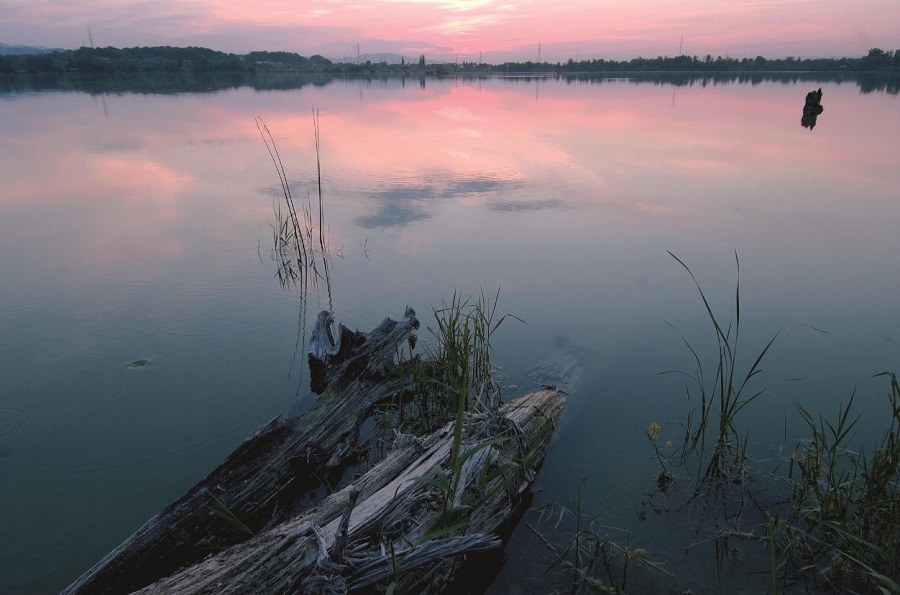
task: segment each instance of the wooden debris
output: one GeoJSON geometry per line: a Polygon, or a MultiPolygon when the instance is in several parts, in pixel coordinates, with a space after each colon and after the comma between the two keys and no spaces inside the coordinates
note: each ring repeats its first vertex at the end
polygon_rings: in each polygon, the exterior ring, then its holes
{"type": "Polygon", "coordinates": [[[308,412],[296,419],[276,418],[249,436],[217,469],[148,522],[72,584],[63,593],[237,593],[283,592],[340,593],[383,588],[392,582],[403,592],[440,592],[469,552],[499,547],[498,531],[510,520],[541,463],[565,399],[559,391],[545,390],[504,406],[500,410],[466,416],[463,446],[452,470],[453,423],[424,438],[399,436],[392,451],[380,463],[339,491],[326,496],[326,492],[368,446],[360,438],[360,427],[378,404],[389,402],[400,392],[401,379],[394,361],[400,343],[414,341],[419,322],[409,307],[401,321],[386,320],[369,334],[350,331],[341,325],[334,333],[331,313],[322,313],[310,342],[310,363],[314,387],[323,392],[308,412]]]}
{"type": "Polygon", "coordinates": [[[498,533],[514,512],[540,464],[565,400],[558,391],[542,391],[502,407],[499,415],[468,418],[466,452],[491,452],[480,472],[469,475],[461,489],[461,502],[448,508],[446,495],[429,480],[436,472],[451,476],[450,461],[453,439],[453,423],[426,438],[420,446],[410,444],[400,448],[354,483],[328,497],[311,511],[141,590],[143,595],[170,593],[253,593],[314,592],[345,593],[368,589],[382,591],[392,582],[398,592],[430,593],[442,591],[462,562],[459,555],[499,547],[498,533]]]}

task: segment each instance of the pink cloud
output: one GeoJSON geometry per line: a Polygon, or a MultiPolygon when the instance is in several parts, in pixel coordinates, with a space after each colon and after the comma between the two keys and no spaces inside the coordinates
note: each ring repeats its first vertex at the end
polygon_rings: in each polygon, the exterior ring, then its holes
{"type": "Polygon", "coordinates": [[[72,48],[86,41],[86,26],[91,25],[97,45],[201,45],[240,53],[255,49],[282,49],[305,54],[321,53],[335,58],[349,55],[357,42],[364,53],[403,52],[411,48],[422,49],[433,59],[475,58],[479,53],[487,60],[535,59],[541,43],[543,60],[562,61],[574,56],[616,58],[677,54],[683,36],[683,53],[744,56],[799,56],[862,55],[871,45],[889,49],[900,48],[900,7],[895,0],[859,0],[855,2],[812,0],[737,0],[725,3],[711,0],[567,0],[375,0],[350,3],[327,1],[300,4],[287,0],[262,0],[225,3],[211,0],[121,0],[113,1],[0,0],[0,38],[6,43],[30,43],[72,48]]]}

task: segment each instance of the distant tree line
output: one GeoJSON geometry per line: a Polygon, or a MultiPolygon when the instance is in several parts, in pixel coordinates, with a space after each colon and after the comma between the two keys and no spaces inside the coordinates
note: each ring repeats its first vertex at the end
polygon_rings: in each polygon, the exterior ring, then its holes
{"type": "Polygon", "coordinates": [[[754,71],[784,72],[791,71],[833,71],[842,70],[863,71],[900,69],[900,51],[886,51],[874,47],[862,58],[815,58],[803,59],[791,57],[776,59],[768,59],[761,56],[754,58],[732,58],[712,55],[645,58],[641,57],[625,61],[599,59],[576,61],[570,59],[564,63],[509,62],[494,68],[501,71],[520,72],[614,72],[719,71],[735,71],[739,72],[754,71]]]}
{"type": "Polygon", "coordinates": [[[252,52],[246,55],[239,55],[198,47],[159,47],[116,48],[112,47],[98,48],[82,47],[76,50],[32,55],[0,56],[0,72],[58,73],[67,72],[81,72],[94,74],[115,73],[163,72],[242,72],[260,70],[294,70],[308,72],[328,71],[334,64],[329,60],[317,55],[307,58],[291,52],[252,52]]]}
{"type": "Polygon", "coordinates": [[[544,62],[513,62],[497,65],[470,62],[439,64],[426,64],[425,54],[421,54],[415,64],[402,59],[401,64],[390,64],[386,62],[336,63],[319,55],[304,57],[295,53],[279,51],[257,51],[242,56],[199,47],[164,47],[102,48],[83,47],[73,50],[31,55],[0,55],[0,73],[52,73],[79,72],[92,74],[158,72],[239,72],[284,71],[337,74],[393,74],[438,75],[479,72],[494,74],[543,72],[568,73],[655,72],[689,71],[695,72],[734,71],[740,72],[839,71],[900,71],[900,50],[890,51],[874,48],[861,58],[817,59],[784,58],[768,59],[761,56],[741,59],[710,55],[645,58],[640,57],[625,61],[598,59],[552,63],[544,62]]]}

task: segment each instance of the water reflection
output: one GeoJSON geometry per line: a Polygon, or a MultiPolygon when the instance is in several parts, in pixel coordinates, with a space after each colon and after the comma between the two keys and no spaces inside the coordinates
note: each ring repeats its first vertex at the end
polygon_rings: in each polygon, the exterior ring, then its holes
{"type": "MultiPolygon", "coordinates": [[[[307,312],[310,291],[318,291],[320,282],[324,282],[327,298],[327,311],[332,311],[334,307],[330,269],[330,248],[327,238],[321,168],[319,160],[320,142],[319,113],[314,110],[312,117],[316,164],[317,201],[315,207],[308,191],[305,197],[295,195],[294,188],[299,185],[290,182],[274,137],[262,118],[255,117],[257,128],[274,167],[280,184],[275,194],[271,256],[276,268],[275,275],[283,289],[296,290],[298,295],[297,334],[288,374],[290,378],[299,367],[299,380],[296,392],[298,399],[303,389],[303,380],[306,375],[304,354],[307,348],[307,312]]],[[[315,391],[316,381],[310,372],[311,388],[315,391]]]]}
{"type": "MultiPolygon", "coordinates": [[[[359,226],[366,228],[393,227],[401,227],[413,222],[427,220],[435,215],[436,211],[431,205],[432,201],[451,200],[459,200],[467,197],[477,199],[480,195],[493,196],[523,187],[524,181],[516,179],[505,179],[499,175],[496,179],[474,176],[468,179],[454,178],[450,172],[433,172],[426,174],[427,179],[419,184],[397,184],[377,191],[365,192],[364,195],[375,202],[374,212],[359,217],[355,220],[359,226]]],[[[490,202],[491,208],[502,210],[511,205],[526,209],[532,203],[509,201],[506,202],[490,202]]],[[[538,208],[547,208],[549,202],[545,201],[538,208]]]]}
{"type": "MultiPolygon", "coordinates": [[[[92,94],[207,94],[243,88],[249,88],[259,91],[298,90],[307,87],[323,87],[336,83],[355,81],[373,85],[406,87],[408,80],[415,80],[422,91],[427,88],[430,79],[437,84],[443,79],[437,79],[355,75],[338,76],[327,74],[314,74],[268,71],[249,73],[225,73],[179,72],[166,75],[140,73],[99,76],[66,73],[58,74],[38,74],[23,76],[0,74],[0,92],[84,92],[92,94]]],[[[637,84],[669,85],[678,86],[779,83],[784,84],[814,83],[827,84],[856,84],[862,93],[883,92],[894,95],[900,94],[900,76],[888,73],[821,73],[809,72],[787,73],[728,72],[716,73],[650,73],[631,72],[613,75],[583,74],[544,74],[506,75],[499,74],[459,75],[453,79],[468,84],[476,84],[496,78],[530,84],[541,81],[566,83],[613,84],[625,80],[637,84]]]]}
{"type": "MultiPolygon", "coordinates": [[[[688,258],[706,287],[733,277],[733,250],[742,253],[742,307],[750,341],[792,321],[830,330],[827,344],[793,336],[766,371],[774,379],[810,376],[815,384],[778,395],[826,408],[863,374],[897,367],[900,277],[894,274],[898,246],[897,98],[889,92],[868,93],[860,78],[788,77],[741,85],[738,77],[612,79],[542,78],[536,104],[534,79],[429,79],[424,87],[403,79],[297,80],[136,79],[0,82],[0,280],[0,453],[12,488],[0,495],[10,522],[0,554],[0,592],[57,591],[222,459],[254,426],[285,410],[294,397],[311,313],[329,307],[350,327],[369,328],[400,303],[425,311],[455,290],[467,295],[503,282],[505,307],[530,324],[504,328],[494,347],[512,382],[531,388],[527,369],[558,351],[553,339],[563,334],[579,351],[582,393],[573,400],[542,476],[546,493],[568,494],[579,476],[589,477],[583,501],[624,527],[636,514],[622,490],[640,496],[644,480],[632,474],[648,461],[641,447],[650,412],[663,423],[681,393],[658,385],[657,372],[677,366],[681,345],[662,320],[690,333],[702,327],[694,294],[671,264],[667,250],[688,258]],[[277,263],[295,263],[272,203],[285,215],[284,182],[298,203],[302,238],[314,247],[317,272],[295,273],[309,284],[282,291],[277,263]],[[821,85],[831,117],[814,138],[795,125],[799,94],[821,85]],[[277,178],[253,120],[258,113],[277,139],[283,167],[277,178]],[[321,108],[320,154],[324,208],[318,209],[317,150],[309,106],[321,108]],[[140,358],[153,365],[125,369],[140,358]]],[[[765,419],[753,424],[753,441],[772,426],[765,419]]]]}

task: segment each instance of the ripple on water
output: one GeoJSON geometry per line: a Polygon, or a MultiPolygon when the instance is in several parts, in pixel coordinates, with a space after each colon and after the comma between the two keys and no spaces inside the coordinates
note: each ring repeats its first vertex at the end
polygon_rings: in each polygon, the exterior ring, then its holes
{"type": "Polygon", "coordinates": [[[28,414],[26,410],[20,407],[8,406],[0,407],[0,437],[3,437],[15,431],[24,425],[28,418],[28,414]]]}
{"type": "Polygon", "coordinates": [[[281,294],[259,291],[253,288],[243,287],[234,287],[224,291],[217,289],[199,289],[174,293],[161,300],[160,311],[165,313],[164,317],[154,322],[154,326],[161,331],[169,334],[196,337],[219,337],[249,332],[271,325],[293,310],[281,294]]]}

